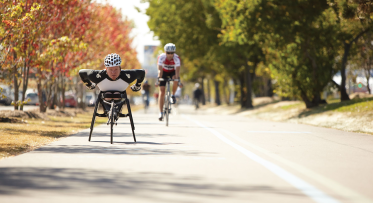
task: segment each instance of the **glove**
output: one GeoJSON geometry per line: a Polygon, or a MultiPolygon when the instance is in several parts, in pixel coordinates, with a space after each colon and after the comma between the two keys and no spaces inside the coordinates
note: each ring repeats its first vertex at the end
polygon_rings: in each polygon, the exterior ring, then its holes
{"type": "Polygon", "coordinates": [[[183,87],[183,85],[180,80],[180,78],[174,80],[178,82],[178,86],[181,87],[183,87]]]}
{"type": "Polygon", "coordinates": [[[158,87],[160,83],[158,82],[160,81],[164,81],[164,79],[163,78],[159,78],[158,76],[156,83],[155,82],[155,87],[158,87]]]}
{"type": "Polygon", "coordinates": [[[87,89],[91,90],[95,89],[96,85],[97,84],[91,83],[92,84],[86,83],[85,84],[87,89]]]}
{"type": "Polygon", "coordinates": [[[135,92],[139,91],[140,89],[141,91],[141,84],[139,83],[136,84],[131,86],[131,90],[135,92]]]}

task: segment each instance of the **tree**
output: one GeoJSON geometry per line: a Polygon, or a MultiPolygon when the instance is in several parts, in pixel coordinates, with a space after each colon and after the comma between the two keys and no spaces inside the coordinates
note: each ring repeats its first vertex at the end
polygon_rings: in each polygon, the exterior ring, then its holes
{"type": "Polygon", "coordinates": [[[341,85],[335,84],[340,89],[341,97],[341,101],[349,100],[350,99],[347,93],[346,88],[346,67],[348,63],[348,59],[352,45],[357,42],[360,37],[371,31],[372,27],[372,17],[373,7],[372,1],[368,0],[330,0],[329,3],[330,7],[334,10],[338,18],[336,18],[336,23],[338,23],[340,27],[339,31],[335,34],[337,35],[341,45],[343,46],[343,54],[341,58],[340,68],[341,76],[341,85]]]}
{"type": "MultiPolygon", "coordinates": [[[[44,112],[51,102],[52,96],[54,94],[54,101],[59,101],[56,96],[62,92],[63,98],[67,80],[77,75],[77,71],[81,68],[103,68],[103,56],[114,51],[121,55],[123,59],[122,68],[136,68],[140,67],[136,57],[136,52],[131,47],[132,39],[129,35],[133,25],[128,19],[124,19],[118,10],[108,5],[92,3],[88,0],[75,0],[69,1],[57,0],[53,1],[47,0],[22,0],[18,1],[2,0],[1,4],[0,27],[0,69],[8,74],[12,74],[15,90],[15,103],[23,104],[26,90],[28,85],[28,76],[30,71],[36,74],[40,105],[40,111],[44,112]],[[18,88],[22,81],[23,92],[22,100],[18,102],[18,88]],[[42,94],[46,94],[46,101],[43,100],[42,94]]],[[[82,101],[83,94],[79,94],[82,101]]],[[[14,109],[19,109],[17,104],[14,109]]]]}
{"type": "Polygon", "coordinates": [[[333,61],[336,56],[335,45],[336,38],[331,34],[337,29],[334,22],[336,17],[328,6],[326,1],[319,2],[315,4],[311,1],[252,1],[247,1],[219,0],[214,4],[221,14],[223,21],[222,39],[240,44],[255,45],[262,51],[266,59],[266,64],[270,69],[280,88],[277,92],[285,96],[292,95],[301,98],[306,104],[308,108],[316,106],[323,102],[320,98],[320,93],[326,85],[331,79],[335,71],[333,68],[333,61]]]}
{"type": "MultiPolygon", "coordinates": [[[[186,63],[184,67],[189,71],[188,78],[194,80],[199,77],[202,82],[204,78],[210,78],[214,81],[216,100],[217,104],[220,104],[220,83],[224,83],[224,81],[227,77],[242,77],[242,65],[248,70],[250,66],[247,63],[250,58],[246,55],[248,48],[243,46],[221,44],[219,37],[222,23],[219,14],[213,4],[213,1],[208,0],[178,1],[163,0],[161,1],[149,1],[150,5],[146,12],[150,17],[148,24],[150,28],[163,44],[170,42],[175,43],[178,47],[177,52],[186,63]]],[[[246,96],[242,97],[247,101],[242,107],[252,107],[251,96],[250,92],[251,88],[250,80],[254,74],[252,71],[247,71],[250,77],[243,77],[242,88],[249,91],[242,91],[246,96]]]]}

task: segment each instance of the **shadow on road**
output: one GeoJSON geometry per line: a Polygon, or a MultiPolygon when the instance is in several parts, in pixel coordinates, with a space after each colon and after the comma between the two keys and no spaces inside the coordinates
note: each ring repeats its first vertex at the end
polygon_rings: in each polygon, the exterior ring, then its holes
{"type": "Polygon", "coordinates": [[[205,196],[218,198],[227,197],[232,197],[242,192],[245,196],[256,193],[271,195],[272,194],[301,197],[302,195],[294,189],[290,187],[273,187],[265,185],[235,184],[214,184],[202,177],[190,176],[178,176],[172,173],[140,172],[119,172],[104,170],[96,170],[77,168],[59,168],[29,167],[18,168],[16,167],[9,167],[5,168],[0,168],[0,195],[16,195],[19,197],[29,197],[36,192],[46,192],[50,195],[56,194],[57,195],[75,195],[84,196],[91,195],[95,196],[106,195],[114,195],[126,197],[133,197],[151,200],[159,200],[167,194],[174,198],[175,194],[180,195],[201,197],[205,196]]]}
{"type": "MultiPolygon", "coordinates": [[[[174,148],[164,149],[154,148],[136,147],[137,143],[127,142],[121,142],[119,143],[114,143],[114,145],[97,146],[77,145],[58,145],[48,146],[35,150],[35,152],[40,153],[50,153],[73,154],[92,154],[109,155],[107,154],[114,155],[170,155],[193,156],[210,156],[218,154],[214,152],[210,152],[195,150],[186,150],[174,148]],[[131,145],[131,148],[123,148],[128,145],[131,145]]],[[[160,143],[142,142],[144,143],[139,142],[139,145],[145,145],[143,144],[154,145],[179,145],[182,143],[160,143]]],[[[92,141],[95,142],[106,142],[104,141],[92,141]]],[[[111,142],[107,141],[108,145],[111,142]]]]}

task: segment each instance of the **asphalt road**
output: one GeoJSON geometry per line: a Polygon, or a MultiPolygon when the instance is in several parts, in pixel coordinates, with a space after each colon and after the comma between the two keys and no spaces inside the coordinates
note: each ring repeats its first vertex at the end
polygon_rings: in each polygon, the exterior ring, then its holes
{"type": "Polygon", "coordinates": [[[98,126],[94,130],[92,141],[88,142],[88,129],[28,153],[0,161],[0,202],[80,202],[178,202],[182,203],[227,202],[284,202],[289,203],[318,202],[322,203],[347,202],[373,202],[373,135],[361,134],[297,124],[262,121],[231,115],[219,115],[196,112],[191,106],[181,106],[171,115],[169,128],[157,120],[157,113],[134,112],[136,127],[137,143],[134,143],[127,118],[121,118],[114,130],[114,145],[110,144],[109,127],[105,125],[98,126]]]}

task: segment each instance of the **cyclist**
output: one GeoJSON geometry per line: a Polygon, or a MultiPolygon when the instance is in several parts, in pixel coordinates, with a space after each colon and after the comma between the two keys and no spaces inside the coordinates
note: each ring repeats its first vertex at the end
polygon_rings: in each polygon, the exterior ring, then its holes
{"type": "MultiPolygon", "coordinates": [[[[180,81],[180,72],[179,74],[181,62],[180,58],[176,53],[175,55],[176,48],[175,44],[171,43],[169,43],[164,46],[164,51],[166,52],[161,54],[158,56],[158,81],[161,77],[162,78],[166,80],[169,76],[173,79],[178,79],[179,81],[173,83],[172,94],[170,101],[174,105],[176,101],[175,94],[176,91],[178,86],[182,87],[182,83],[180,81]]],[[[158,101],[160,110],[159,119],[161,122],[163,119],[163,113],[162,109],[164,104],[165,90],[166,81],[161,81],[159,82],[157,81],[155,85],[156,87],[159,86],[159,92],[160,92],[158,101]]]]}
{"type": "Polygon", "coordinates": [[[198,87],[200,87],[200,84],[199,83],[195,83],[195,87],[193,91],[193,99],[195,106],[196,111],[199,107],[200,100],[202,96],[202,90],[198,87]]]}
{"type": "MultiPolygon", "coordinates": [[[[138,92],[141,88],[141,83],[143,82],[145,75],[145,71],[141,69],[126,70],[122,70],[120,66],[121,62],[121,57],[115,53],[111,53],[113,54],[108,54],[105,58],[104,62],[105,68],[104,70],[97,70],[83,69],[78,72],[82,80],[85,84],[88,89],[93,90],[96,86],[102,91],[116,91],[121,92],[126,90],[129,84],[137,80],[135,84],[131,86],[132,91],[138,92]]],[[[103,108],[106,110],[111,107],[106,107],[103,108]]],[[[118,107],[119,109],[122,107],[118,107]]]]}
{"type": "Polygon", "coordinates": [[[147,80],[143,83],[142,91],[143,99],[145,106],[146,109],[149,105],[150,93],[150,86],[147,80]]]}

